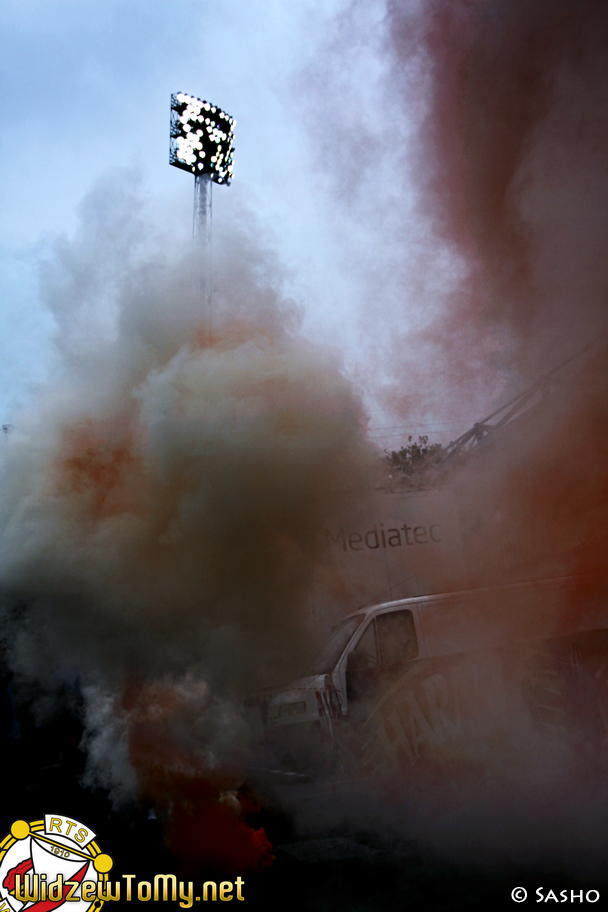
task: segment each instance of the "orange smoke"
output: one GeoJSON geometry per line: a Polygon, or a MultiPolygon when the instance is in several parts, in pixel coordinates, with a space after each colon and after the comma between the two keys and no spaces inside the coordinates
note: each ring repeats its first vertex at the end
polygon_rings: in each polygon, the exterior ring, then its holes
{"type": "MultiPolygon", "coordinates": [[[[125,690],[117,711],[126,720],[129,757],[139,781],[139,798],[143,805],[153,807],[162,823],[166,845],[178,857],[182,870],[193,873],[202,866],[211,866],[229,874],[245,874],[265,870],[273,861],[272,848],[263,828],[253,829],[247,822],[247,817],[261,809],[254,795],[240,791],[241,781],[237,770],[210,766],[204,755],[204,745],[185,746],[183,732],[176,732],[175,721],[180,714],[192,714],[197,708],[184,705],[181,690],[167,682],[137,685],[132,682],[125,690]]],[[[197,710],[206,711],[202,705],[197,710]]]]}
{"type": "Polygon", "coordinates": [[[60,496],[80,498],[86,502],[86,508],[92,522],[133,510],[144,477],[142,461],[135,448],[132,436],[121,427],[125,422],[121,415],[116,422],[95,424],[90,417],[77,426],[66,428],[63,433],[63,445],[57,461],[57,491],[60,496]]]}
{"type": "Polygon", "coordinates": [[[251,828],[241,785],[252,734],[241,712],[242,696],[293,672],[314,647],[307,593],[333,491],[365,486],[376,456],[364,437],[366,418],[362,402],[345,375],[336,352],[308,342],[298,334],[297,307],[281,295],[283,274],[242,214],[215,241],[213,338],[201,315],[201,301],[190,280],[192,263],[175,250],[176,242],[131,231],[140,206],[127,174],[96,186],[80,210],[81,224],[73,239],[51,245],[43,271],[43,299],[58,318],[62,378],[44,393],[42,406],[6,449],[1,525],[0,574],[8,603],[26,606],[15,618],[13,667],[40,688],[77,675],[82,685],[88,754],[87,783],[106,788],[119,801],[138,797],[157,808],[171,849],[191,864],[234,865],[239,873],[267,866],[272,852],[263,830],[251,828]]]}
{"type": "Polygon", "coordinates": [[[456,380],[463,360],[477,357],[466,345],[504,327],[518,341],[517,362],[532,377],[581,345],[608,331],[606,304],[608,269],[604,252],[608,238],[606,157],[608,137],[602,112],[608,99],[605,47],[608,36],[608,11],[601,0],[539,4],[524,0],[428,0],[413,17],[407,4],[387,3],[387,21],[392,62],[391,85],[409,105],[419,85],[411,83],[412,61],[419,61],[425,76],[425,115],[417,139],[407,153],[412,158],[415,176],[422,186],[421,209],[431,216],[434,237],[458,250],[468,270],[439,323],[428,329],[456,380]]]}

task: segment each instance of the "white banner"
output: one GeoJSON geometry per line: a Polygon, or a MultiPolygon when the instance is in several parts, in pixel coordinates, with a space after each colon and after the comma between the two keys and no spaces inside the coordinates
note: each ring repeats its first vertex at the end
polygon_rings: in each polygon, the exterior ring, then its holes
{"type": "Polygon", "coordinates": [[[337,506],[332,521],[323,529],[324,555],[317,569],[311,595],[313,622],[319,633],[324,633],[343,616],[364,606],[418,595],[445,591],[458,584],[465,574],[457,505],[451,489],[435,489],[403,493],[374,492],[364,497],[345,497],[337,506]]]}

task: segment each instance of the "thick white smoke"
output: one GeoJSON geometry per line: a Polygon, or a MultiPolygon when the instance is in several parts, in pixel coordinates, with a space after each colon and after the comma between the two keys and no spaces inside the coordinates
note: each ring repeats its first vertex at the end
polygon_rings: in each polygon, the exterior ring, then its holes
{"type": "Polygon", "coordinates": [[[371,459],[362,435],[364,415],[334,352],[310,345],[297,333],[297,307],[281,295],[281,271],[244,217],[226,223],[215,248],[215,295],[212,345],[199,293],[194,289],[192,257],[155,224],[150,227],[135,176],[122,171],[99,182],[81,206],[79,227],[73,238],[55,240],[42,267],[42,293],[57,322],[58,381],[42,395],[36,411],[16,422],[3,470],[0,575],[8,608],[24,606],[11,632],[16,673],[45,687],[78,673],[88,702],[91,756],[107,783],[133,788],[135,748],[126,741],[149,723],[166,729],[161,756],[177,752],[204,768],[241,762],[246,736],[234,699],[299,662],[311,646],[306,604],[308,580],[332,492],[361,484],[371,459]]]}

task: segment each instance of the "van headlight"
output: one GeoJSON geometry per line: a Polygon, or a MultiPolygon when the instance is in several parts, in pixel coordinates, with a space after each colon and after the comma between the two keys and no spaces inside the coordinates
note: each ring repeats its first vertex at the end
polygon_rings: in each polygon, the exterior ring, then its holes
{"type": "Polygon", "coordinates": [[[280,704],[279,711],[279,715],[280,717],[296,715],[306,713],[307,709],[307,705],[305,701],[297,701],[299,702],[285,703],[280,704]]]}

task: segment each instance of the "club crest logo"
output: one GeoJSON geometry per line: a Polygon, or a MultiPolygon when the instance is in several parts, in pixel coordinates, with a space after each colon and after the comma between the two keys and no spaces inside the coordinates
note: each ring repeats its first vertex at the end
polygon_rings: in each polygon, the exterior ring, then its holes
{"type": "Polygon", "coordinates": [[[60,815],[45,815],[44,819],[30,822],[19,820],[14,821],[8,834],[0,844],[0,912],[51,912],[68,903],[70,912],[99,912],[105,900],[111,898],[106,894],[108,874],[113,865],[112,857],[103,853],[95,841],[95,832],[77,820],[60,815]]]}

